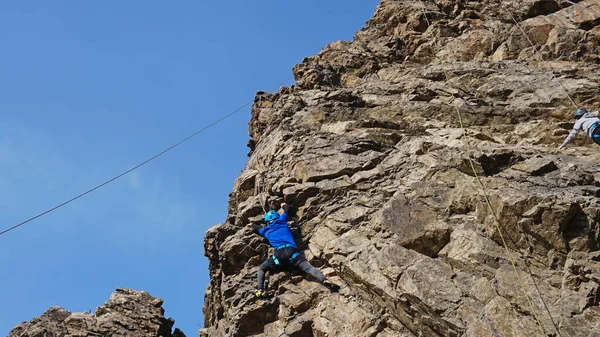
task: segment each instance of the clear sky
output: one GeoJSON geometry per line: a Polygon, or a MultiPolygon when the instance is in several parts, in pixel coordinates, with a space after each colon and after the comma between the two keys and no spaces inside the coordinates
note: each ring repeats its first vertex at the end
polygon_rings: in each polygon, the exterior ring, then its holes
{"type": "MultiPolygon", "coordinates": [[[[291,68],[335,40],[350,40],[372,14],[378,0],[157,1],[141,0],[115,1],[5,1],[0,3],[0,231],[67,199],[123,171],[252,99],[257,90],[269,90],[291,75],[291,68]]],[[[137,171],[69,205],[0,237],[0,335],[5,335],[19,323],[40,315],[51,306],[61,306],[73,312],[93,310],[106,301],[114,288],[123,287],[149,291],[152,296],[165,298],[165,311],[188,336],[194,336],[203,323],[202,309],[204,292],[208,282],[207,260],[203,255],[203,235],[209,227],[225,220],[228,194],[247,159],[248,124],[249,107],[137,171]]]]}

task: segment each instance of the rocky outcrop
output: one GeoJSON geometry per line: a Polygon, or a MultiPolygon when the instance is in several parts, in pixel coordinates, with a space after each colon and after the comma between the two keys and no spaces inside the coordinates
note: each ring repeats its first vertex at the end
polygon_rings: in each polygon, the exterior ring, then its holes
{"type": "Polygon", "coordinates": [[[556,149],[571,128],[572,106],[564,90],[581,106],[600,108],[599,38],[600,20],[581,6],[600,12],[600,0],[579,1],[580,8],[559,0],[406,1],[382,0],[373,17],[351,42],[336,42],[293,68],[297,85],[281,89],[278,93],[258,93],[252,111],[250,157],[231,194],[227,221],[207,231],[204,254],[209,258],[211,281],[204,300],[205,326],[199,336],[529,336],[542,333],[549,336],[600,336],[600,190],[599,149],[582,135],[563,152],[556,149]],[[309,260],[342,286],[340,293],[331,293],[305,276],[283,273],[271,276],[269,300],[253,298],[257,268],[270,252],[266,243],[248,231],[246,225],[259,219],[270,206],[284,200],[295,206],[294,234],[309,260]],[[474,173],[482,179],[491,207],[486,202],[474,173]],[[516,26],[502,4],[523,27],[516,26]],[[466,128],[460,127],[457,107],[466,128]]]}
{"type": "Polygon", "coordinates": [[[24,322],[16,327],[9,333],[8,337],[65,337],[88,336],[109,336],[113,337],[120,336],[143,337],[186,337],[178,328],[171,333],[175,320],[164,318],[163,299],[151,297],[148,293],[125,289],[117,289],[106,303],[96,309],[95,315],[91,313],[72,313],[60,307],[52,307],[42,315],[28,322],[24,322]]]}
{"type": "MultiPolygon", "coordinates": [[[[430,0],[416,1],[382,0],[373,16],[351,41],[336,41],[292,69],[297,83],[276,93],[258,92],[252,110],[249,159],[230,196],[227,220],[207,231],[204,243],[211,279],[204,302],[205,325],[199,336],[370,336],[600,336],[600,149],[582,136],[563,152],[555,149],[572,127],[571,112],[575,105],[597,110],[600,106],[600,0],[430,0]],[[267,300],[253,297],[258,266],[272,251],[266,243],[248,230],[248,223],[260,221],[263,213],[284,200],[293,206],[292,232],[307,258],[343,289],[335,294],[305,275],[292,272],[271,275],[267,300]]],[[[57,306],[12,330],[8,337],[91,336],[184,336],[164,314],[162,300],[145,293],[120,288],[94,313],[71,313],[57,306]]]]}

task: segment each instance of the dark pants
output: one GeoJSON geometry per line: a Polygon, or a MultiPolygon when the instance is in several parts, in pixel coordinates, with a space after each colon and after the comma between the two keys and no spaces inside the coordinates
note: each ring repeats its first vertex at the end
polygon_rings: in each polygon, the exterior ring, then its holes
{"type": "Polygon", "coordinates": [[[596,144],[600,145],[600,126],[596,126],[592,133],[591,138],[596,144]]]}
{"type": "Polygon", "coordinates": [[[278,272],[283,270],[298,269],[313,276],[321,283],[327,278],[316,268],[309,263],[303,255],[302,253],[298,254],[291,262],[290,259],[296,252],[300,252],[297,248],[289,247],[276,250],[274,255],[279,263],[277,264],[272,256],[265,260],[260,267],[258,274],[258,289],[262,290],[264,288],[265,274],[267,271],[272,272],[278,272]]]}

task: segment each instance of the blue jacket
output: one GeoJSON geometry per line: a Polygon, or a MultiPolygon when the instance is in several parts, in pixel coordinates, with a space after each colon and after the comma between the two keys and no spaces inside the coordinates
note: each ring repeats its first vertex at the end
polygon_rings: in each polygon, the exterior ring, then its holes
{"type": "Polygon", "coordinates": [[[260,235],[266,237],[270,244],[276,249],[281,246],[288,244],[295,248],[297,248],[295,241],[287,223],[288,219],[288,213],[283,213],[279,218],[268,225],[259,229],[258,232],[260,235]]]}

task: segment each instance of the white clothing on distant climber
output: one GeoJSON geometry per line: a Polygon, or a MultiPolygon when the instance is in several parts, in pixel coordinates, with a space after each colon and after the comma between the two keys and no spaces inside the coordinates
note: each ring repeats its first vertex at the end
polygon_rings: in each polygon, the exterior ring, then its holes
{"type": "Polygon", "coordinates": [[[564,148],[566,145],[575,139],[579,131],[586,131],[591,139],[597,144],[600,145],[600,128],[597,126],[600,125],[600,119],[594,114],[589,112],[584,108],[577,108],[574,114],[574,116],[576,119],[573,129],[559,148],[560,149],[564,148]]]}

